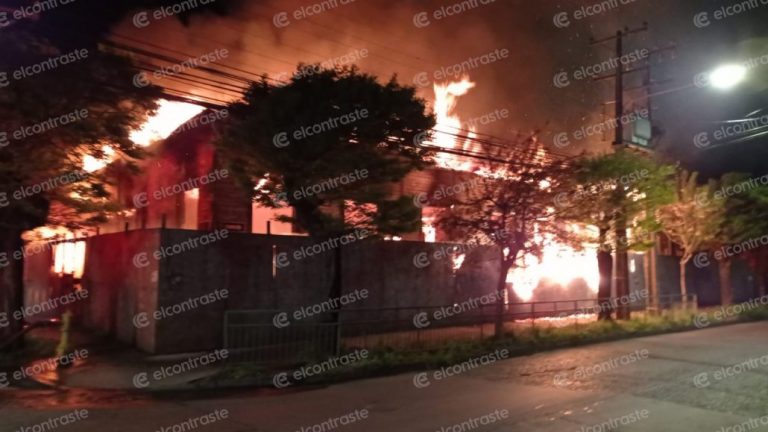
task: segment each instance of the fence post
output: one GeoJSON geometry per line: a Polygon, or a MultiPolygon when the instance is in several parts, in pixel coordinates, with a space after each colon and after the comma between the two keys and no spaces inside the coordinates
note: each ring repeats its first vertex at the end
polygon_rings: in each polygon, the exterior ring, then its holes
{"type": "Polygon", "coordinates": [[[336,341],[335,345],[336,349],[336,354],[335,352],[336,357],[339,357],[341,353],[342,338],[342,334],[341,329],[342,328],[341,321],[341,316],[339,316],[336,323],[336,333],[335,331],[336,341]]]}
{"type": "MultiPolygon", "coordinates": [[[[224,317],[223,336],[223,349],[228,350],[229,348],[228,334],[229,320],[229,312],[225,311],[224,317]]],[[[226,357],[231,359],[231,353],[227,353],[230,354],[226,357]]]]}
{"type": "Polygon", "coordinates": [[[578,301],[574,301],[573,304],[574,308],[575,326],[577,328],[578,328],[579,322],[579,318],[578,301]]]}

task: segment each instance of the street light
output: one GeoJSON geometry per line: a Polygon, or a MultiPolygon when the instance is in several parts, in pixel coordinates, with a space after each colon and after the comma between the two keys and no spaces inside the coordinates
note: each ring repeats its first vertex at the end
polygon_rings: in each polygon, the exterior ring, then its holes
{"type": "Polygon", "coordinates": [[[718,67],[710,75],[710,81],[713,87],[723,90],[727,90],[732,88],[744,80],[747,73],[746,67],[739,65],[729,64],[718,67]]]}

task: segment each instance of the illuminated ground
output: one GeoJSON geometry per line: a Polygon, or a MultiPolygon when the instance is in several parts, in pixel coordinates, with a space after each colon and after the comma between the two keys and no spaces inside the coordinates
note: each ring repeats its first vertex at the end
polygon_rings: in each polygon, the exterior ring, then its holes
{"type": "Polygon", "coordinates": [[[0,391],[0,431],[13,431],[80,408],[89,409],[89,419],[56,430],[89,432],[109,430],[153,432],[182,421],[220,409],[228,409],[231,419],[196,430],[225,431],[417,431],[451,431],[452,425],[500,410],[509,410],[509,418],[493,425],[459,431],[609,431],[595,426],[613,419],[616,425],[623,418],[626,424],[612,430],[631,431],[719,431],[739,430],[764,431],[768,428],[759,421],[744,429],[727,428],[767,414],[768,382],[768,356],[768,323],[751,323],[712,329],[622,341],[547,353],[505,361],[437,382],[424,389],[413,387],[413,374],[354,382],[311,391],[272,392],[244,392],[205,398],[189,394],[154,397],[125,393],[49,392],[24,393],[0,391]],[[359,423],[333,429],[312,427],[329,418],[343,415],[356,410],[369,409],[370,418],[359,423]],[[627,415],[647,409],[647,418],[630,422],[627,415]],[[740,365],[724,372],[730,377],[717,379],[723,367],[740,365]],[[647,353],[631,361],[627,360],[632,353],[647,353]],[[587,376],[573,377],[579,371],[590,371],[587,376]]]}

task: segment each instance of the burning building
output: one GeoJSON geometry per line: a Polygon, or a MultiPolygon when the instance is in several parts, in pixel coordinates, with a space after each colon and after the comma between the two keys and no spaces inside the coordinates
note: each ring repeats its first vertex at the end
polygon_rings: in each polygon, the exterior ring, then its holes
{"type": "MultiPolygon", "coordinates": [[[[266,208],[255,202],[230,174],[215,150],[215,125],[227,112],[164,102],[157,117],[133,138],[148,144],[153,136],[163,138],[148,146],[151,156],[142,161],[141,175],[122,173],[117,162],[108,167],[116,172],[113,194],[125,210],[98,229],[98,235],[83,240],[70,250],[59,247],[61,260],[79,263],[76,270],[61,263],[61,274],[71,271],[73,282],[90,293],[84,319],[88,326],[117,335],[118,339],[152,352],[168,352],[218,347],[221,342],[223,316],[231,309],[276,309],[328,298],[332,281],[333,253],[292,259],[297,250],[317,246],[297,226],[277,220],[279,216],[292,216],[292,208],[266,208]],[[206,295],[213,290],[226,290],[230,296],[206,308],[190,312],[181,317],[137,325],[135,317],[151,315],[154,311],[206,295]],[[232,235],[211,245],[157,258],[157,252],[184,245],[212,232],[225,232],[232,235]],[[180,337],[190,320],[209,323],[204,331],[180,337]]],[[[435,167],[409,173],[403,180],[389,185],[392,198],[410,196],[422,213],[422,229],[385,242],[358,241],[343,248],[342,284],[347,291],[370,286],[371,295],[356,308],[392,308],[416,305],[448,305],[496,291],[498,270],[492,246],[462,248],[435,224],[438,211],[470,193],[483,175],[490,175],[472,155],[477,150],[478,134],[471,125],[466,130],[455,112],[458,99],[475,86],[469,79],[435,86],[434,111],[439,122],[431,138],[420,144],[436,148],[435,167]],[[402,258],[427,256],[426,263],[402,258]],[[387,263],[379,267],[370,263],[387,263]]],[[[521,300],[529,300],[541,279],[584,279],[597,285],[589,275],[598,267],[589,263],[589,252],[578,253],[565,247],[554,247],[545,254],[545,261],[527,260],[527,267],[510,274],[508,280],[521,300]]],[[[27,282],[29,298],[49,291],[50,281],[30,276],[27,282]]],[[[48,253],[28,259],[28,269],[52,265],[48,253]]],[[[91,161],[89,169],[101,169],[107,161],[91,161]]]]}
{"type": "MultiPolygon", "coordinates": [[[[217,155],[214,143],[215,133],[211,121],[201,122],[200,118],[211,118],[220,114],[215,111],[204,111],[181,126],[166,139],[149,148],[153,156],[143,162],[142,175],[120,179],[114,193],[127,210],[100,228],[100,233],[118,232],[126,229],[153,228],[200,230],[227,229],[233,232],[261,234],[302,235],[302,231],[294,225],[276,220],[280,216],[292,216],[293,210],[289,208],[268,208],[252,201],[251,197],[232,177],[217,155]]],[[[439,233],[431,222],[437,207],[450,205],[450,199],[461,197],[473,187],[475,173],[450,169],[454,161],[445,159],[445,163],[431,169],[412,172],[400,182],[390,184],[390,194],[395,198],[402,196],[414,196],[414,201],[422,210],[425,223],[421,231],[403,235],[402,239],[429,242],[450,240],[445,233],[439,233]]]]}

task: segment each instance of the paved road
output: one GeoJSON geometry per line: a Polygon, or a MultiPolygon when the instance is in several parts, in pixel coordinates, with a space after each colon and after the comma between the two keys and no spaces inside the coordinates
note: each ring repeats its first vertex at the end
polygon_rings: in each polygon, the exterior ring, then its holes
{"type": "Polygon", "coordinates": [[[768,431],[768,321],[616,342],[501,361],[469,370],[459,375],[437,380],[434,371],[353,382],[316,390],[252,392],[195,398],[178,395],[150,398],[137,394],[98,392],[36,392],[0,391],[0,432],[51,430],[25,429],[70,413],[74,423],[58,427],[57,431],[99,432],[210,431],[320,432],[339,431],[412,431],[416,432],[521,431],[721,431],[725,432],[768,431]]]}

